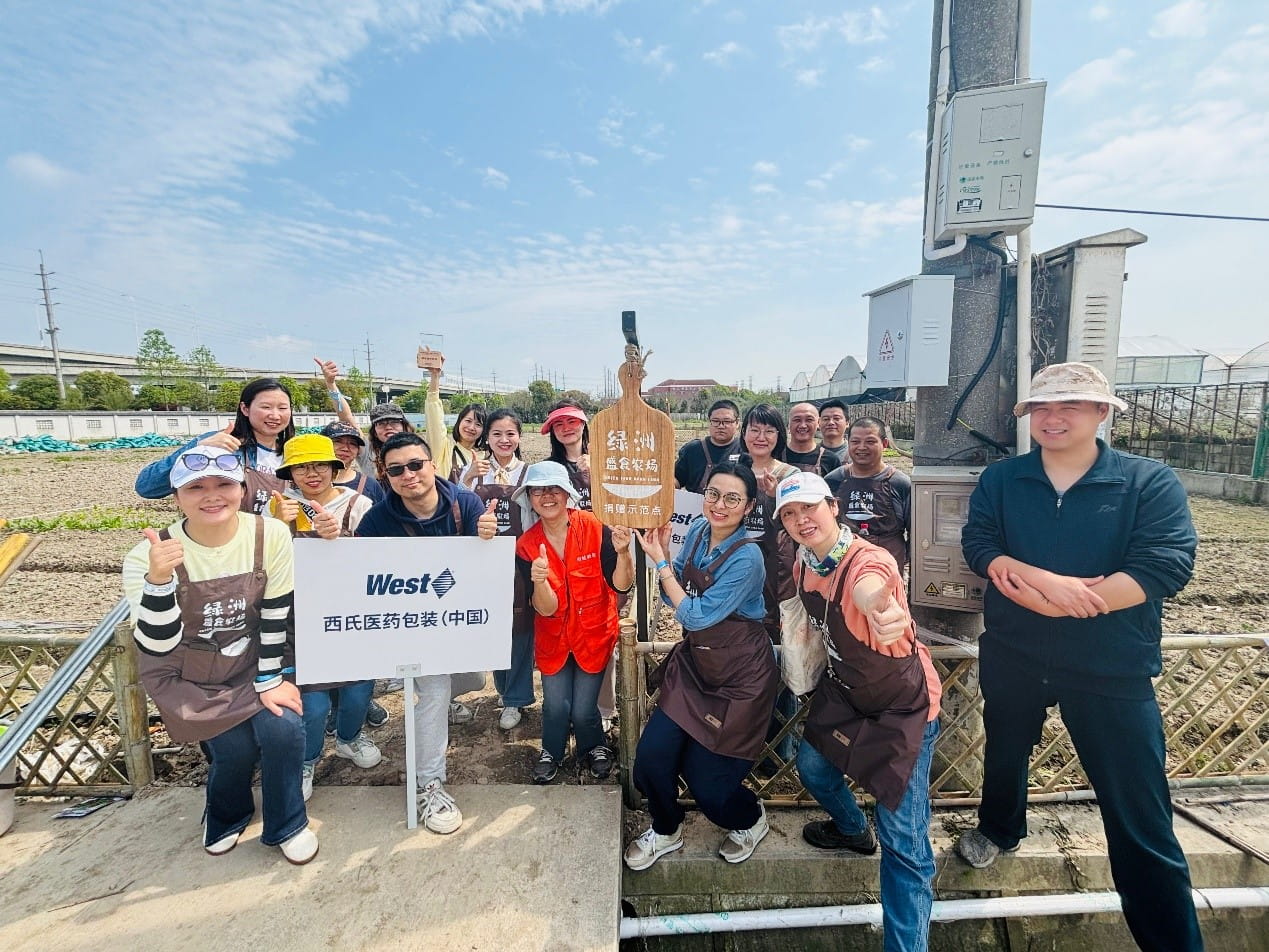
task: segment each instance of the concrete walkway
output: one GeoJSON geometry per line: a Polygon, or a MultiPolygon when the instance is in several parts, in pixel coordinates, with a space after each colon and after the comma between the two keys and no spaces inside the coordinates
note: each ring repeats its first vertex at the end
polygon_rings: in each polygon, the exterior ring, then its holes
{"type": "Polygon", "coordinates": [[[233,852],[217,858],[204,854],[199,841],[204,791],[200,788],[154,788],[132,802],[120,802],[82,819],[52,820],[62,805],[36,799],[18,805],[14,828],[0,839],[0,948],[7,952],[120,948],[154,950],[305,949],[587,950],[616,950],[619,909],[621,806],[617,787],[521,787],[482,785],[450,788],[466,817],[462,829],[449,836],[406,830],[402,787],[319,787],[308,806],[322,846],[316,860],[301,869],[288,864],[277,849],[260,846],[258,817],[233,852]]]}

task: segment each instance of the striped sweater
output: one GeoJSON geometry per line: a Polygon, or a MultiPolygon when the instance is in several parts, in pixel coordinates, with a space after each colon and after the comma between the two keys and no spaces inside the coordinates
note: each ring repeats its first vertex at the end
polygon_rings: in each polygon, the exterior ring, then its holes
{"type": "MultiPolygon", "coordinates": [[[[267,580],[260,611],[261,623],[258,631],[244,631],[242,636],[221,649],[222,653],[233,657],[250,649],[254,639],[259,656],[254,688],[260,693],[278,686],[284,680],[294,681],[293,642],[291,638],[293,607],[293,553],[291,536],[285,524],[272,519],[265,519],[263,564],[267,580]]],[[[161,586],[145,582],[150,542],[142,541],[126,555],[123,570],[123,588],[131,606],[135,639],[141,651],[158,657],[174,651],[185,635],[176,596],[176,578],[161,586]]],[[[239,530],[229,544],[216,548],[203,547],[186,536],[180,522],[171,526],[168,532],[184,546],[183,570],[192,582],[250,572],[253,564],[255,533],[252,514],[238,513],[239,530]]],[[[204,607],[202,624],[195,636],[209,638],[219,631],[240,628],[246,607],[242,598],[231,594],[204,607]]]]}

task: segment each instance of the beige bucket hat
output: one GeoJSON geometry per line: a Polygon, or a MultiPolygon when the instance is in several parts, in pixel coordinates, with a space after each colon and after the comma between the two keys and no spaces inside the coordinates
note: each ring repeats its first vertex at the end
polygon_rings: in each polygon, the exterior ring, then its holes
{"type": "Polygon", "coordinates": [[[1032,404],[1074,401],[1089,401],[1107,404],[1121,411],[1128,410],[1127,404],[1115,395],[1107,379],[1102,372],[1092,365],[1080,362],[1071,362],[1051,365],[1040,370],[1033,378],[1030,395],[1023,401],[1016,404],[1013,412],[1016,417],[1021,417],[1031,412],[1032,404]]]}

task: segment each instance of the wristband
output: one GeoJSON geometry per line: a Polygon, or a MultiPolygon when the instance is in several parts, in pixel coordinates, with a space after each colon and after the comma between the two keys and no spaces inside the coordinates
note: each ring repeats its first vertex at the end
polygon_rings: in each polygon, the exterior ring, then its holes
{"type": "Polygon", "coordinates": [[[337,405],[343,401],[343,394],[338,390],[328,391],[328,395],[333,402],[337,405]]]}
{"type": "Polygon", "coordinates": [[[171,594],[175,592],[177,587],[177,579],[174,572],[172,577],[165,583],[154,583],[148,579],[148,574],[143,577],[143,594],[159,596],[163,596],[171,594]]]}
{"type": "Polygon", "coordinates": [[[658,574],[662,568],[669,568],[669,563],[666,559],[662,559],[655,564],[655,570],[658,574]]]}

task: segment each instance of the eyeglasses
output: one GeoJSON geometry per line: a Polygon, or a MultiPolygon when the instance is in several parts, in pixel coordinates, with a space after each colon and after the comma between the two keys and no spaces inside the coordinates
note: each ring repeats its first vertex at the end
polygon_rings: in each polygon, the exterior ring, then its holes
{"type": "Polygon", "coordinates": [[[314,471],[328,470],[332,468],[332,464],[328,462],[315,462],[311,463],[297,463],[290,466],[291,472],[296,474],[314,471]]]}
{"type": "Polygon", "coordinates": [[[385,471],[389,477],[400,477],[407,469],[412,472],[418,472],[428,463],[433,461],[429,458],[424,458],[420,459],[415,459],[403,464],[394,464],[385,467],[385,471]]]}
{"type": "Polygon", "coordinates": [[[209,465],[214,464],[217,469],[228,472],[239,468],[241,464],[239,458],[233,454],[224,454],[214,457],[199,453],[188,453],[180,457],[180,461],[188,470],[197,472],[207,469],[209,465]]]}
{"type": "Polygon", "coordinates": [[[719,427],[735,425],[738,421],[735,419],[720,419],[710,418],[709,422],[710,426],[719,427]]]}
{"type": "Polygon", "coordinates": [[[536,498],[545,495],[562,495],[567,494],[567,490],[557,486],[535,486],[529,488],[527,491],[530,496],[536,498]]]}
{"type": "Polygon", "coordinates": [[[703,493],[705,501],[712,504],[721,502],[724,508],[729,510],[733,510],[740,506],[744,501],[743,497],[736,493],[728,493],[724,495],[717,490],[711,487],[706,489],[703,493]]]}

